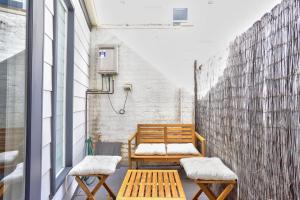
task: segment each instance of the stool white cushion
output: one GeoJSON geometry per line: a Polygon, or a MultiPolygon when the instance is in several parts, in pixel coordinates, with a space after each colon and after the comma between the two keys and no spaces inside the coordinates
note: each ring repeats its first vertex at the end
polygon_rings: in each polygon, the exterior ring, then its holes
{"type": "Polygon", "coordinates": [[[174,143],[172,144],[167,144],[167,154],[188,154],[195,155],[200,154],[199,152],[192,143],[181,143],[183,144],[178,143],[174,143]]]}
{"type": "Polygon", "coordinates": [[[99,175],[109,175],[114,173],[116,169],[117,165],[121,160],[122,158],[119,156],[102,156],[99,155],[95,156],[87,156],[79,163],[69,172],[69,175],[74,176],[80,176],[99,175]]]}
{"type": "Polygon", "coordinates": [[[135,149],[135,154],[138,155],[165,155],[166,153],[166,147],[164,143],[142,143],[138,145],[136,151],[135,149]]]}
{"type": "Polygon", "coordinates": [[[188,177],[192,179],[211,180],[235,180],[238,178],[237,175],[226,166],[223,163],[219,158],[215,157],[210,158],[204,157],[197,157],[195,158],[184,158],[180,160],[180,162],[184,169],[188,177]]]}

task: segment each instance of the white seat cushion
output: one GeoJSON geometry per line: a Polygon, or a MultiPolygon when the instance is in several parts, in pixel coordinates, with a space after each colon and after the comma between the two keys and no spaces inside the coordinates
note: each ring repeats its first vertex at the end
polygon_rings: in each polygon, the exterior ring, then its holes
{"type": "Polygon", "coordinates": [[[199,152],[192,143],[185,143],[179,144],[175,143],[173,144],[167,144],[167,154],[191,154],[196,155],[194,154],[199,154],[199,152]]]}
{"type": "Polygon", "coordinates": [[[165,155],[166,153],[166,147],[164,143],[143,143],[138,145],[136,151],[135,149],[135,154],[138,155],[165,155]]]}
{"type": "Polygon", "coordinates": [[[184,169],[188,177],[192,179],[211,180],[235,180],[237,179],[237,175],[226,166],[223,163],[220,159],[215,157],[211,158],[201,157],[195,157],[193,158],[184,158],[180,160],[180,162],[184,169]]]}
{"type": "Polygon", "coordinates": [[[121,160],[122,158],[119,156],[86,156],[83,160],[74,167],[73,168],[69,173],[69,175],[74,176],[79,176],[98,175],[109,175],[115,172],[117,165],[121,160]]]}

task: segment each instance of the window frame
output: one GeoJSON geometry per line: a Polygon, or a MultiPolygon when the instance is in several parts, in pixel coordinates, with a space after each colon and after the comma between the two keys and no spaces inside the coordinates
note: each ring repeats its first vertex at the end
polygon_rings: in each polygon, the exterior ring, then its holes
{"type": "MultiPolygon", "coordinates": [[[[57,31],[58,29],[58,18],[56,11],[54,16],[53,30],[54,34],[53,45],[53,66],[52,75],[53,79],[52,84],[53,91],[52,98],[52,120],[51,124],[52,128],[51,135],[51,196],[55,195],[57,191],[63,183],[65,178],[72,167],[73,163],[73,107],[74,65],[74,36],[75,32],[74,23],[74,6],[70,0],[60,0],[64,2],[67,7],[68,11],[67,20],[67,55],[66,78],[66,107],[65,114],[66,112],[65,129],[65,135],[66,139],[65,146],[65,166],[58,176],[56,174],[56,169],[55,171],[56,163],[56,123],[55,119],[56,113],[56,99],[57,95],[56,86],[57,61],[58,35],[57,31]]],[[[54,7],[57,12],[58,4],[58,0],[54,0],[54,7]]]]}
{"type": "Polygon", "coordinates": [[[26,3],[26,11],[27,17],[26,21],[27,25],[26,30],[26,93],[26,138],[25,183],[25,200],[40,199],[41,197],[42,157],[42,116],[43,94],[43,76],[44,54],[44,1],[38,0],[28,0],[26,3]]]}

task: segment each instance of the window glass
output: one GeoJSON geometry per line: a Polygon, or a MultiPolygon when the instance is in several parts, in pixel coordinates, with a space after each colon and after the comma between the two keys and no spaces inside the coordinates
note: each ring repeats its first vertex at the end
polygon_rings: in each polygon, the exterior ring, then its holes
{"type": "Polygon", "coordinates": [[[26,5],[25,0],[0,0],[0,6],[3,7],[18,9],[24,10],[26,9],[26,5]]]}
{"type": "Polygon", "coordinates": [[[55,171],[57,177],[61,172],[65,167],[65,154],[66,150],[65,146],[66,136],[66,87],[67,81],[66,83],[67,57],[67,30],[68,24],[67,20],[68,14],[68,10],[66,6],[63,1],[59,0],[57,7],[57,47],[56,52],[57,50],[56,82],[56,97],[55,102],[56,100],[55,113],[55,125],[56,131],[55,129],[56,139],[56,167],[55,171]]]}
{"type": "Polygon", "coordinates": [[[24,199],[25,180],[24,179],[25,146],[26,100],[26,16],[26,2],[23,0],[0,0],[0,180],[0,199],[15,200],[24,199]]]}

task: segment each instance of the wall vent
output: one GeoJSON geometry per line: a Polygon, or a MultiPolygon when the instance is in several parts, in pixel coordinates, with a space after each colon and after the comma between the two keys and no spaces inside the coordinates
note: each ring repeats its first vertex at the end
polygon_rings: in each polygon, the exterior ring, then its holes
{"type": "Polygon", "coordinates": [[[173,24],[174,26],[178,26],[184,23],[187,23],[188,21],[188,8],[173,8],[173,24]]]}

